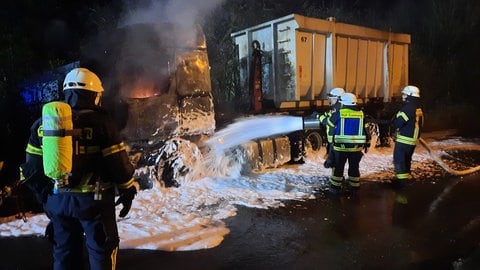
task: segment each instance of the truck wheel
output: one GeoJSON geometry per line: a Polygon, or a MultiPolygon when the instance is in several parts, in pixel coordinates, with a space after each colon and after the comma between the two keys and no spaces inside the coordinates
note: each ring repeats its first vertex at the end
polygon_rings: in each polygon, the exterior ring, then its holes
{"type": "Polygon", "coordinates": [[[321,135],[319,131],[312,130],[314,131],[308,131],[306,134],[306,139],[307,147],[309,147],[314,151],[319,151],[321,148],[323,140],[321,135]]]}
{"type": "Polygon", "coordinates": [[[193,172],[196,167],[203,158],[201,153],[197,145],[187,140],[179,138],[174,138],[165,142],[165,145],[162,147],[159,159],[157,165],[157,179],[163,182],[166,187],[177,187],[184,183],[188,182],[191,178],[188,174],[193,172]]]}

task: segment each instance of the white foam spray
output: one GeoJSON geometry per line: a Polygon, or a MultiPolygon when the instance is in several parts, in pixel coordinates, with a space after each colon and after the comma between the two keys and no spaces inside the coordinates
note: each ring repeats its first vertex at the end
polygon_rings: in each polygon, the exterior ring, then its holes
{"type": "Polygon", "coordinates": [[[228,149],[242,144],[248,141],[260,138],[264,138],[275,135],[284,134],[303,129],[303,117],[297,116],[267,115],[269,116],[256,116],[244,118],[240,118],[225,128],[215,133],[206,143],[215,153],[220,153],[228,149]]]}

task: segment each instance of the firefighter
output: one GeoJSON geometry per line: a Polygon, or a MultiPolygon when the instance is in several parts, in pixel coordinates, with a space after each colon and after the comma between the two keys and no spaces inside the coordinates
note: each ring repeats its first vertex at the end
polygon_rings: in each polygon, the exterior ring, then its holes
{"type": "Polygon", "coordinates": [[[357,99],[355,95],[351,93],[343,93],[340,98],[341,108],[332,114],[328,119],[329,123],[334,126],[334,132],[332,141],[334,160],[334,166],[332,172],[329,191],[333,194],[337,194],[341,193],[342,187],[344,180],[344,168],[347,161],[349,165],[347,182],[348,184],[348,190],[355,191],[359,189],[360,185],[360,177],[359,164],[363,155],[362,150],[368,148],[370,139],[365,127],[363,111],[357,105],[357,99]]]}
{"type": "Polygon", "coordinates": [[[392,122],[392,126],[396,129],[396,136],[393,155],[393,161],[395,174],[396,178],[392,181],[393,187],[403,187],[407,180],[411,179],[411,162],[414,151],[422,130],[424,120],[422,110],[419,105],[420,91],[418,87],[410,85],[403,87],[402,94],[403,105],[396,115],[392,122]]]}
{"type": "Polygon", "coordinates": [[[340,109],[341,105],[339,101],[341,95],[345,93],[344,88],[333,88],[328,94],[328,99],[331,109],[320,116],[319,119],[320,123],[326,128],[327,140],[327,148],[325,160],[324,165],[325,168],[332,168],[334,164],[332,149],[332,143],[333,137],[335,130],[333,124],[328,122],[329,117],[334,113],[340,109]]]}
{"type": "Polygon", "coordinates": [[[83,269],[83,240],[87,247],[90,269],[115,269],[119,240],[116,220],[115,205],[123,204],[119,217],[123,217],[128,213],[137,190],[132,177],[134,169],[128,158],[124,143],[120,138],[115,126],[101,106],[101,99],[104,88],[98,76],[86,68],[75,68],[66,75],[63,85],[65,100],[72,108],[73,129],[82,130],[81,135],[73,138],[73,147],[72,170],[68,178],[68,182],[61,186],[55,180],[45,177],[42,158],[49,150],[42,147],[42,140],[46,135],[42,129],[42,119],[37,120],[31,127],[31,134],[27,147],[26,162],[20,167],[24,182],[34,186],[39,198],[44,204],[45,211],[51,222],[53,233],[53,245],[54,269],[83,269]],[[120,196],[115,203],[115,195],[120,196]]]}

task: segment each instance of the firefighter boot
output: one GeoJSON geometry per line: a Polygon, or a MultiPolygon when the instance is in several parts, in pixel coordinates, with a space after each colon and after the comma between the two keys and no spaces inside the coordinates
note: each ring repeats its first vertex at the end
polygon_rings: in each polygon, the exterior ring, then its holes
{"type": "Polygon", "coordinates": [[[331,183],[330,183],[327,189],[326,190],[327,194],[335,196],[341,195],[342,193],[342,187],[340,186],[335,185],[331,183]]]}

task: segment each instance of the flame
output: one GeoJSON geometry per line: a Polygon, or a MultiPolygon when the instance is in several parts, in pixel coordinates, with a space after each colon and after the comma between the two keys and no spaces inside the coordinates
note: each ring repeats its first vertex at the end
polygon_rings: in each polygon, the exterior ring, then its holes
{"type": "Polygon", "coordinates": [[[154,96],[157,94],[154,88],[154,86],[153,82],[145,80],[137,80],[134,84],[132,88],[132,89],[134,89],[127,92],[129,98],[146,98],[154,96]]]}
{"type": "Polygon", "coordinates": [[[195,72],[204,73],[207,68],[209,67],[206,61],[199,56],[200,55],[195,55],[193,59],[192,55],[187,55],[189,56],[181,57],[180,60],[184,63],[182,69],[183,67],[183,72],[186,74],[197,73],[195,72]]]}
{"type": "Polygon", "coordinates": [[[195,62],[195,64],[198,68],[199,70],[203,71],[208,68],[207,62],[202,59],[197,55],[195,62]]]}
{"type": "Polygon", "coordinates": [[[130,96],[132,98],[146,98],[151,97],[156,95],[155,91],[152,90],[154,89],[148,88],[137,88],[133,90],[130,96]]]}

